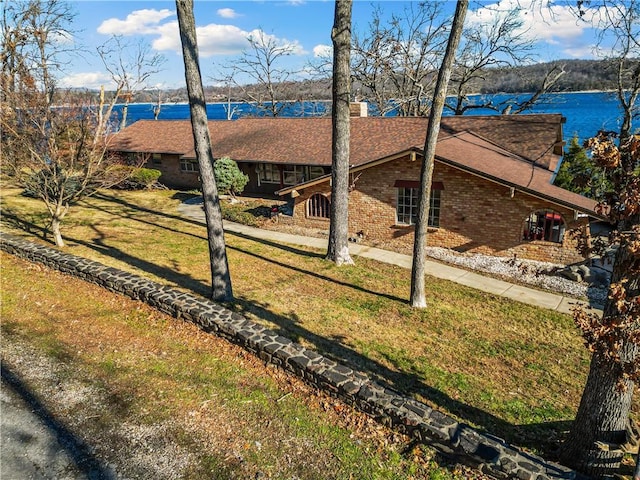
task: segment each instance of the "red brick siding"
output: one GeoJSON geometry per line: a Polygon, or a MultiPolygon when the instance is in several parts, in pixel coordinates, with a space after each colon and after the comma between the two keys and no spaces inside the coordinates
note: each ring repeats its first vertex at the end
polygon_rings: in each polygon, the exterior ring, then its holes
{"type": "Polygon", "coordinates": [[[200,177],[198,172],[182,172],[180,169],[180,156],[173,154],[162,154],[160,164],[154,163],[150,157],[144,167],[159,170],[162,174],[158,181],[167,187],[174,188],[193,189],[201,187],[200,177]]]}
{"type": "MultiPolygon", "coordinates": [[[[573,242],[567,232],[584,220],[575,221],[572,210],[554,205],[518,191],[512,199],[509,187],[496,184],[437,162],[434,171],[433,182],[442,182],[444,189],[441,193],[440,227],[429,230],[428,245],[447,247],[458,250],[506,256],[516,255],[520,257],[566,264],[584,259],[575,251],[573,242]],[[522,240],[524,222],[531,212],[550,208],[561,214],[567,225],[563,244],[541,241],[530,242],[522,240]]],[[[397,190],[394,186],[395,180],[419,180],[420,162],[401,159],[356,173],[355,189],[349,195],[349,230],[351,235],[363,230],[366,240],[372,243],[377,241],[392,242],[409,247],[413,245],[413,226],[396,225],[397,190]]],[[[315,228],[323,226],[328,229],[328,220],[311,219],[306,217],[306,202],[314,193],[319,192],[330,195],[329,182],[302,190],[295,200],[294,223],[315,228]]]]}

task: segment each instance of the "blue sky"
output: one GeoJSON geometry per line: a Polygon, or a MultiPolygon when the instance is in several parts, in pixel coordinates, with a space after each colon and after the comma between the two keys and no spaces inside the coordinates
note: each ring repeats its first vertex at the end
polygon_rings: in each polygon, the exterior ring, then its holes
{"type": "MultiPolygon", "coordinates": [[[[252,1],[195,0],[195,11],[202,73],[204,84],[213,84],[216,77],[220,77],[220,66],[231,63],[247,45],[247,35],[261,32],[272,37],[278,44],[291,45],[294,54],[287,58],[291,70],[302,70],[319,52],[324,51],[331,45],[330,33],[333,21],[334,2],[329,0],[274,0],[252,1]]],[[[121,35],[123,41],[132,44],[142,42],[149,46],[151,52],[161,54],[165,59],[161,72],[150,77],[145,84],[149,88],[174,88],[184,86],[184,76],[174,1],[69,1],[77,14],[72,29],[76,32],[74,41],[88,52],[70,62],[61,78],[61,86],[98,88],[103,85],[108,89],[111,83],[109,77],[95,49],[114,35],[121,35]]],[[[574,58],[593,58],[596,30],[577,20],[566,4],[555,4],[551,15],[547,9],[526,8],[527,4],[535,0],[496,0],[479,3],[472,0],[468,21],[483,21],[498,10],[512,8],[516,3],[522,7],[522,17],[526,34],[537,40],[537,61],[574,58]]],[[[355,0],[353,11],[354,30],[362,30],[368,25],[374,7],[380,7],[386,16],[406,8],[408,2],[355,0]]],[[[446,12],[452,13],[456,2],[441,0],[446,12]]]]}

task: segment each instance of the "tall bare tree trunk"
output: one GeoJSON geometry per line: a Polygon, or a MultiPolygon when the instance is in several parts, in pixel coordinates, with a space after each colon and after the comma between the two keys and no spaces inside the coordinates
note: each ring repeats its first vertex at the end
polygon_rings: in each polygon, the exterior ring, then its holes
{"type": "Polygon", "coordinates": [[[211,299],[218,301],[231,301],[233,297],[231,280],[227,261],[222,218],[218,194],[213,171],[213,156],[206,112],[206,104],[199,65],[195,23],[193,11],[193,0],[176,0],[177,11],[185,68],[185,74],[196,154],[198,160],[201,179],[208,238],[212,279],[212,290],[211,299]]]}
{"type": "Polygon", "coordinates": [[[410,302],[412,307],[421,308],[426,308],[425,287],[425,273],[427,234],[429,211],[429,201],[431,188],[435,154],[441,119],[446,97],[448,83],[451,75],[455,54],[459,43],[468,6],[468,0],[458,0],[445,54],[439,72],[430,113],[424,149],[420,183],[420,192],[418,200],[418,217],[416,222],[414,244],[410,302]]]}
{"type": "Polygon", "coordinates": [[[340,265],[353,263],[349,253],[348,240],[348,212],[350,141],[350,96],[351,90],[350,67],[351,27],[352,0],[336,0],[335,4],[334,25],[332,31],[333,52],[332,127],[332,184],[329,241],[326,258],[340,265]]]}

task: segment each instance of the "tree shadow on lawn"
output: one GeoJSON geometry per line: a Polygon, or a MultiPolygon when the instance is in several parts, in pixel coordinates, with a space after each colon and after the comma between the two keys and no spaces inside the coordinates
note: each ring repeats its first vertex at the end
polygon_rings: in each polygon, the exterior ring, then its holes
{"type": "Polygon", "coordinates": [[[43,219],[41,215],[36,214],[32,214],[24,216],[24,214],[19,214],[14,209],[4,206],[2,209],[2,223],[5,223],[17,229],[39,237],[44,240],[48,240],[48,231],[46,226],[41,222],[43,219]]]}
{"type": "MultiPolygon", "coordinates": [[[[322,354],[366,373],[388,388],[425,399],[437,408],[445,409],[460,418],[504,439],[512,444],[543,451],[548,457],[552,457],[563,433],[571,422],[563,421],[523,425],[514,425],[488,412],[464,403],[425,383],[425,379],[414,373],[403,371],[393,358],[387,358],[394,368],[390,368],[362,354],[343,344],[344,339],[339,337],[327,338],[318,335],[304,328],[294,312],[287,316],[274,313],[265,307],[241,297],[236,298],[235,304],[241,312],[248,312],[274,325],[277,332],[296,341],[311,344],[322,354]]],[[[107,256],[117,259],[204,297],[209,297],[210,286],[192,276],[129,254],[118,248],[105,244],[106,235],[95,228],[97,234],[92,243],[81,239],[69,239],[107,256]]],[[[405,299],[367,289],[340,281],[237,247],[226,245],[229,249],[321,280],[331,282],[375,296],[382,296],[391,300],[406,303],[405,299]]],[[[237,233],[231,233],[235,236],[300,255],[321,257],[322,255],[237,233]]],[[[171,231],[195,237],[206,241],[206,237],[184,232],[125,215],[125,217],[171,231]]],[[[158,215],[162,215],[202,226],[202,223],[144,208],[138,210],[158,215]]],[[[14,217],[14,222],[19,225],[25,222],[14,217]]]]}
{"type": "MultiPolygon", "coordinates": [[[[104,201],[118,204],[133,210],[160,216],[190,224],[200,226],[204,224],[197,220],[186,218],[183,216],[160,211],[141,206],[123,199],[116,196],[103,193],[93,194],[93,198],[99,199],[104,201]]],[[[96,208],[109,213],[113,213],[96,205],[87,203],[85,201],[85,208],[96,208]]],[[[189,194],[185,193],[185,198],[194,198],[189,194]]],[[[178,198],[179,200],[182,196],[181,194],[178,198]]]]}
{"type": "Polygon", "coordinates": [[[293,311],[287,315],[277,314],[253,300],[248,300],[240,296],[234,300],[241,313],[247,313],[264,320],[275,326],[275,332],[296,342],[311,345],[313,349],[333,360],[365,373],[371,378],[385,387],[421,399],[436,409],[443,409],[465,422],[475,425],[481,430],[500,437],[514,445],[543,452],[549,460],[555,458],[555,452],[571,422],[567,421],[560,421],[531,424],[515,425],[481,409],[465,403],[426,383],[427,379],[415,373],[404,371],[391,358],[387,358],[393,367],[383,364],[358,352],[344,343],[344,338],[341,334],[330,337],[321,336],[305,328],[297,315],[293,311]]]}
{"type": "MultiPolygon", "coordinates": [[[[204,222],[178,215],[171,214],[138,206],[120,198],[104,195],[96,195],[95,197],[107,201],[114,202],[132,209],[186,223],[200,227],[206,227],[204,222]]],[[[310,257],[324,258],[323,254],[312,252],[289,245],[277,243],[269,240],[257,238],[237,232],[224,231],[226,235],[231,235],[248,240],[257,242],[295,254],[310,257]]],[[[200,236],[155,223],[154,222],[131,216],[113,212],[101,206],[89,204],[85,204],[85,207],[99,210],[106,213],[123,218],[134,220],[145,224],[177,233],[191,236],[200,239],[207,240],[206,236],[200,236]]]]}
{"type": "MultiPolygon", "coordinates": [[[[558,445],[560,433],[568,428],[569,422],[551,422],[542,424],[514,425],[492,414],[453,398],[442,391],[427,384],[424,377],[414,373],[405,371],[390,358],[391,368],[356,351],[344,343],[344,336],[324,337],[311,332],[302,325],[298,316],[293,312],[288,315],[277,314],[253,300],[248,300],[240,295],[235,298],[234,305],[226,305],[242,313],[249,313],[267,322],[276,333],[311,346],[317,351],[336,361],[366,373],[373,379],[388,388],[414,396],[421,397],[436,408],[444,409],[467,422],[471,423],[488,432],[501,437],[512,444],[543,451],[549,456],[553,456],[553,451],[558,445]]],[[[116,258],[141,270],[167,280],[196,294],[207,297],[210,292],[210,286],[190,275],[176,271],[130,255],[120,249],[105,244],[99,233],[92,243],[81,241],[78,242],[104,255],[116,258]]],[[[240,252],[289,269],[327,281],[333,280],[236,247],[229,247],[240,252]]],[[[374,295],[382,294],[339,282],[343,285],[374,295]]],[[[405,302],[396,297],[384,295],[392,300],[405,302]]]]}

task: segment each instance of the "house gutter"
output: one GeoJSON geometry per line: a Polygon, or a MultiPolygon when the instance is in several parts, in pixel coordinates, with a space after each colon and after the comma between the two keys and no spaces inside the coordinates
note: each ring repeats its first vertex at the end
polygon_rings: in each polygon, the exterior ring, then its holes
{"type": "Polygon", "coordinates": [[[519,185],[499,179],[500,178],[461,165],[455,162],[438,157],[435,160],[473,175],[493,182],[506,187],[512,188],[516,191],[520,191],[536,198],[548,201],[551,203],[558,205],[577,211],[581,212],[591,217],[599,219],[605,219],[605,217],[597,214],[596,212],[587,208],[572,204],[519,185]]]}

